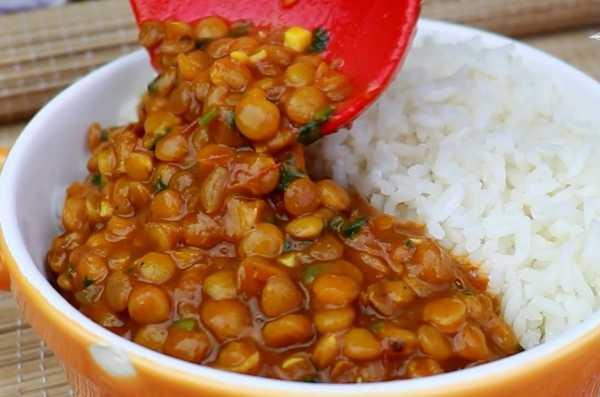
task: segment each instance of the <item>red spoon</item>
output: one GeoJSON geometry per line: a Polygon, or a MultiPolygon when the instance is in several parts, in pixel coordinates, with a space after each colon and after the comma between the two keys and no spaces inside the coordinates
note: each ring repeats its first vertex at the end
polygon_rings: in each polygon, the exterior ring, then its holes
{"type": "Polygon", "coordinates": [[[340,59],[344,62],[340,70],[351,79],[355,88],[353,96],[345,102],[322,128],[322,132],[328,134],[351,123],[388,85],[402,61],[413,36],[420,9],[420,0],[297,0],[289,7],[283,6],[282,0],[130,0],[138,23],[149,20],[163,21],[168,20],[177,20],[192,22],[206,16],[215,15],[234,21],[243,19],[250,20],[259,25],[286,26],[297,25],[309,28],[323,27],[330,33],[329,45],[324,54],[327,60],[340,59]]]}

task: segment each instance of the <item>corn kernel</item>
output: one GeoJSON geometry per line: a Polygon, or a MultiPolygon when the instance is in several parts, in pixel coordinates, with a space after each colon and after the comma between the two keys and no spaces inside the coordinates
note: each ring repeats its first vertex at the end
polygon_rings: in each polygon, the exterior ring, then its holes
{"type": "Polygon", "coordinates": [[[282,368],[284,369],[288,369],[297,365],[306,363],[307,359],[305,357],[298,355],[293,355],[285,360],[282,364],[282,368]]]}
{"type": "Polygon", "coordinates": [[[339,344],[336,336],[332,334],[328,334],[321,337],[317,342],[314,349],[313,354],[313,360],[318,368],[325,368],[332,364],[336,357],[339,353],[339,344]]]}
{"type": "Polygon", "coordinates": [[[57,283],[60,288],[65,291],[71,291],[73,287],[73,284],[72,279],[66,272],[61,274],[60,274],[57,279],[57,283]]]}
{"type": "Polygon", "coordinates": [[[117,160],[115,152],[112,148],[108,147],[109,148],[102,149],[97,155],[97,159],[98,169],[101,175],[108,176],[112,176],[113,172],[115,169],[117,160]]]}
{"type": "Polygon", "coordinates": [[[109,202],[105,200],[104,199],[101,203],[100,208],[100,216],[103,217],[108,217],[112,216],[113,212],[113,208],[109,202]]]}
{"type": "Polygon", "coordinates": [[[197,75],[200,71],[199,66],[191,60],[188,56],[183,53],[179,53],[177,57],[177,63],[179,72],[183,79],[188,80],[193,80],[197,75]]]}
{"type": "Polygon", "coordinates": [[[267,53],[266,50],[263,49],[249,57],[249,58],[252,63],[256,63],[261,61],[265,59],[267,57],[267,53]]]}
{"type": "Polygon", "coordinates": [[[241,51],[233,51],[230,53],[230,57],[234,60],[241,63],[245,63],[248,62],[249,58],[247,54],[245,52],[241,51]]]}
{"type": "Polygon", "coordinates": [[[314,239],[320,235],[324,227],[324,223],[322,219],[315,216],[309,216],[311,215],[293,219],[285,228],[286,232],[295,238],[302,239],[314,239]]]}
{"type": "Polygon", "coordinates": [[[335,212],[328,208],[323,207],[313,213],[312,215],[319,218],[323,219],[324,221],[328,221],[332,219],[336,214],[335,212]]]}
{"type": "Polygon", "coordinates": [[[312,41],[312,32],[306,29],[299,27],[290,27],[284,34],[284,46],[288,48],[292,49],[298,52],[304,52],[310,45],[312,41]]]}
{"type": "Polygon", "coordinates": [[[289,252],[284,254],[283,254],[277,259],[278,263],[289,268],[294,268],[300,264],[299,256],[297,252],[289,252]]]}
{"type": "Polygon", "coordinates": [[[260,361],[260,352],[256,352],[251,355],[251,356],[247,358],[241,363],[239,365],[233,366],[229,368],[228,369],[232,371],[241,373],[245,373],[251,370],[255,367],[257,366],[260,361]]]}

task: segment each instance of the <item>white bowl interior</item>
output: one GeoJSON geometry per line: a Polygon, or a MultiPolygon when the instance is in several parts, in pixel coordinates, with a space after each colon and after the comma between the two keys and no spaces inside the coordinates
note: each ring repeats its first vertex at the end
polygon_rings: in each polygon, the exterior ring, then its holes
{"type": "MultiPolygon", "coordinates": [[[[116,125],[124,120],[123,106],[129,115],[134,112],[135,103],[154,74],[144,51],[139,51],[112,63],[76,83],[48,104],[30,123],[13,148],[0,179],[0,226],[11,248],[11,253],[28,279],[47,298],[48,302],[110,344],[114,344],[126,351],[191,374],[200,374],[247,387],[256,387],[284,391],[286,383],[226,373],[187,363],[160,355],[123,340],[90,321],[69,305],[45,280],[44,259],[51,240],[60,230],[60,214],[67,186],[76,180],[81,180],[86,174],[86,162],[89,155],[86,148],[86,130],[91,122],[98,121],[104,126],[116,125]]],[[[294,390],[333,391],[350,395],[368,390],[371,395],[388,393],[392,387],[403,394],[461,382],[467,376],[472,379],[500,374],[508,368],[529,363],[561,349],[571,341],[593,330],[600,322],[600,313],[596,313],[593,317],[551,342],[510,358],[470,369],[420,380],[384,383],[372,385],[339,386],[295,384],[294,390]]],[[[600,85],[582,73],[563,63],[540,52],[498,36],[458,26],[430,21],[420,21],[419,34],[432,35],[445,42],[454,42],[479,36],[486,45],[495,46],[513,44],[517,53],[532,65],[536,65],[546,74],[555,76],[558,84],[577,90],[581,95],[589,98],[590,112],[593,104],[600,103],[600,85]]]]}

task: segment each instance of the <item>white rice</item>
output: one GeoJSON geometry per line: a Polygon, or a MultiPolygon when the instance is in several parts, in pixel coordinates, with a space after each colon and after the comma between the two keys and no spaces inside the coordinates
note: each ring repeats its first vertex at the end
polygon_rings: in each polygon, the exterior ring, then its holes
{"type": "Polygon", "coordinates": [[[501,294],[503,315],[511,323],[524,347],[528,348],[550,339],[567,328],[582,321],[600,307],[600,123],[585,120],[575,106],[578,99],[551,83],[545,74],[532,72],[513,53],[512,47],[485,49],[476,41],[440,45],[427,38],[413,49],[399,76],[374,107],[356,122],[350,132],[340,132],[324,139],[311,150],[319,153],[318,172],[333,176],[340,183],[351,186],[368,197],[374,206],[389,213],[418,220],[426,224],[430,234],[457,255],[467,255],[488,273],[492,292],[501,294]]]}

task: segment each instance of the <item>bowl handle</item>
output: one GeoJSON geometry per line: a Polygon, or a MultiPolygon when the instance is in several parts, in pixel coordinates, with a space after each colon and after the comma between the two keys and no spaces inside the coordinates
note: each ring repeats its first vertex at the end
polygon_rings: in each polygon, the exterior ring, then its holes
{"type": "Polygon", "coordinates": [[[0,291],[10,291],[11,284],[10,275],[7,267],[5,262],[6,260],[6,256],[3,250],[0,247],[0,291]]]}
{"type": "MultiPolygon", "coordinates": [[[[8,270],[5,263],[4,254],[0,248],[0,290],[8,291],[10,288],[10,279],[8,270]]],[[[0,172],[6,159],[8,152],[8,148],[0,147],[0,172]]]]}
{"type": "Polygon", "coordinates": [[[6,159],[8,152],[8,148],[2,147],[0,147],[0,171],[6,159]]]}

